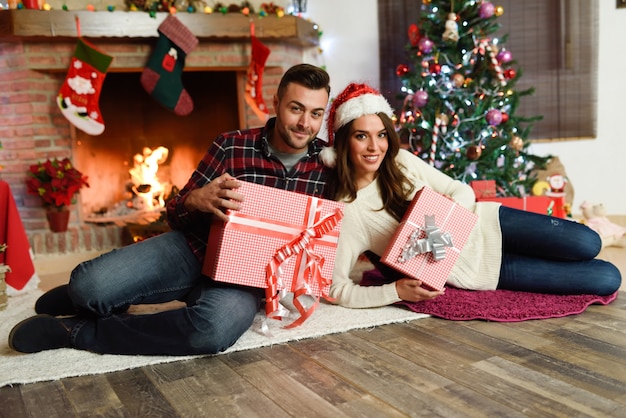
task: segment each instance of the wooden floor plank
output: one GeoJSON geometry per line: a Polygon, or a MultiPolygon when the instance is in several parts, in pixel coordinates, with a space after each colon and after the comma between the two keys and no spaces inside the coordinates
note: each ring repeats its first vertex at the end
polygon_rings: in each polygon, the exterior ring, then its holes
{"type": "Polygon", "coordinates": [[[95,416],[118,417],[129,416],[125,413],[123,404],[109,384],[105,374],[98,375],[77,377],[65,379],[62,383],[72,408],[76,412],[76,416],[95,416]]]}
{"type": "Polygon", "coordinates": [[[146,371],[147,376],[155,385],[180,416],[187,417],[237,417],[256,416],[261,411],[268,416],[277,417],[283,417],[287,416],[281,408],[266,397],[217,357],[205,357],[198,359],[151,366],[146,371]]]}
{"type": "MultiPolygon", "coordinates": [[[[371,344],[352,334],[343,334],[325,338],[297,343],[295,348],[316,359],[336,373],[340,373],[350,382],[393,406],[408,415],[425,416],[462,416],[468,413],[461,398],[453,400],[441,398],[438,392],[454,383],[427,369],[418,366],[413,362],[404,358],[391,355],[376,344],[371,344]]],[[[490,408],[482,409],[490,412],[495,416],[505,416],[512,411],[479,396],[474,396],[474,404],[483,405],[492,404],[490,408]]],[[[460,391],[451,389],[450,393],[460,391]]],[[[415,356],[419,356],[420,352],[415,352],[415,356]]]]}
{"type": "Polygon", "coordinates": [[[29,417],[37,417],[48,418],[57,417],[62,418],[75,415],[76,411],[70,401],[64,385],[62,381],[52,381],[36,384],[26,385],[22,386],[22,396],[24,404],[29,413],[29,417]],[[37,408],[42,405],[46,405],[45,409],[37,408]]]}
{"type": "Polygon", "coordinates": [[[591,417],[604,416],[612,416],[623,410],[623,405],[599,396],[543,374],[531,370],[501,358],[496,357],[477,363],[473,366],[500,378],[550,400],[550,407],[554,413],[567,417],[583,414],[591,417]]]}
{"type": "Polygon", "coordinates": [[[22,400],[22,395],[21,391],[23,387],[22,385],[16,385],[14,386],[5,386],[0,389],[0,418],[20,418],[28,416],[27,414],[27,410],[22,400]]]}
{"type": "Polygon", "coordinates": [[[138,368],[115,373],[107,374],[107,380],[127,412],[131,417],[154,417],[175,418],[180,416],[170,404],[163,396],[151,380],[147,378],[146,374],[142,368],[138,368]]]}

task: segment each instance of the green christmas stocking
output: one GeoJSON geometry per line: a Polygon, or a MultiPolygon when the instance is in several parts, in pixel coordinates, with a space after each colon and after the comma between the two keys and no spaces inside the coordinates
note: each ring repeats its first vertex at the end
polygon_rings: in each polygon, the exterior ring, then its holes
{"type": "Polygon", "coordinates": [[[113,58],[97,50],[94,46],[83,39],[79,38],[65,81],[57,97],[57,103],[63,115],[75,126],[90,135],[100,135],[104,130],[104,123],[98,104],[102,86],[109,66],[113,58]]]}
{"type": "Polygon", "coordinates": [[[148,93],[163,106],[181,116],[189,114],[193,109],[193,102],[191,97],[184,88],[181,79],[186,55],[197,46],[198,40],[175,16],[169,15],[158,28],[159,38],[152,54],[140,78],[141,84],[148,93]]]}

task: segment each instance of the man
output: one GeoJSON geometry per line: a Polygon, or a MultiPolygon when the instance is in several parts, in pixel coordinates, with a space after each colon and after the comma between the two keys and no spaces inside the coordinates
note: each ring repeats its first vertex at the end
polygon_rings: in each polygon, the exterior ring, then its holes
{"type": "Polygon", "coordinates": [[[238,210],[244,197],[236,191],[241,180],[325,198],[325,181],[328,173],[317,157],[323,145],[316,137],[322,125],[330,93],[329,76],[324,70],[307,64],[300,64],[289,69],[282,78],[274,99],[275,118],[269,119],[265,127],[231,132],[220,135],[213,143],[180,193],[167,204],[167,215],[172,231],[111,252],[78,265],[72,272],[69,284],[52,290],[38,299],[35,309],[38,315],[25,320],[15,326],[9,336],[9,345],[15,350],[28,353],[64,347],[70,347],[101,353],[157,355],[213,354],[226,350],[249,328],[260,307],[265,290],[216,282],[201,274],[210,224],[214,216],[227,222],[226,209],[238,210]],[[125,312],[131,304],[161,303],[173,300],[185,301],[186,307],[145,315],[133,315],[125,312]]]}

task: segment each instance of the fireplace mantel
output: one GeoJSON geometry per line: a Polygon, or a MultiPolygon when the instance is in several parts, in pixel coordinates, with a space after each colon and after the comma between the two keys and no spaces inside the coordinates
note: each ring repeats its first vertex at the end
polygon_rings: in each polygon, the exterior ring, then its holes
{"type": "MultiPolygon", "coordinates": [[[[76,16],[80,21],[81,35],[87,38],[152,38],[158,36],[157,28],[166,17],[168,13],[158,13],[153,18],[147,12],[107,11],[74,11],[6,10],[0,12],[0,41],[41,40],[49,41],[76,38],[76,16]]],[[[250,23],[254,22],[256,35],[259,39],[288,42],[304,46],[319,46],[319,35],[315,24],[297,16],[287,15],[282,17],[272,16],[247,16],[235,13],[214,13],[210,14],[196,13],[179,13],[175,15],[197,38],[215,41],[231,41],[250,38],[250,23]]]]}

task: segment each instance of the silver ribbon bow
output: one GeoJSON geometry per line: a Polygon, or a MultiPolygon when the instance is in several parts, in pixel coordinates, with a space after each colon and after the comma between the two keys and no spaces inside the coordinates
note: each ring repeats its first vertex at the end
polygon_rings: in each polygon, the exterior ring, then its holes
{"type": "Polygon", "coordinates": [[[451,234],[447,232],[441,232],[440,228],[435,224],[435,215],[425,215],[425,228],[417,226],[416,230],[411,234],[397,262],[403,263],[407,262],[419,254],[423,254],[431,252],[435,261],[444,260],[446,251],[444,247],[453,247],[451,234]],[[426,235],[425,238],[420,238],[423,231],[426,235]]]}

